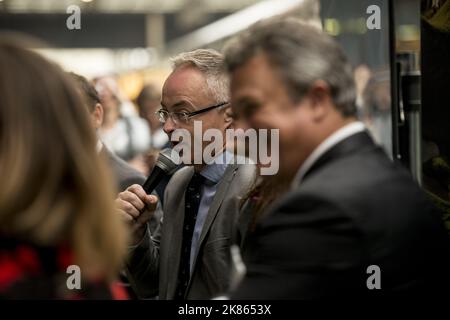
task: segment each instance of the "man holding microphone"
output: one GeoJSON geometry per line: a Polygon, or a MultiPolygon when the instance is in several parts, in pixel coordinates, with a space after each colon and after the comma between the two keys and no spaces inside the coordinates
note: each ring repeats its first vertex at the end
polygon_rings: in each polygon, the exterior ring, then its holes
{"type": "MultiPolygon", "coordinates": [[[[162,299],[209,299],[225,292],[229,289],[231,260],[230,247],[240,196],[245,195],[254,182],[256,168],[252,165],[240,165],[231,163],[234,155],[225,150],[225,140],[222,153],[215,155],[222,158],[224,163],[201,163],[192,165],[193,161],[175,173],[166,188],[163,210],[164,216],[157,231],[151,234],[146,226],[157,203],[156,197],[147,194],[141,186],[133,185],[120,194],[116,201],[124,216],[132,225],[134,236],[134,243],[127,266],[130,280],[140,299],[157,295],[162,299]]],[[[225,138],[225,130],[231,126],[232,121],[227,110],[229,106],[229,92],[228,79],[223,67],[223,56],[214,50],[196,50],[191,52],[183,53],[173,59],[173,70],[164,84],[161,105],[158,115],[164,130],[171,137],[177,128],[187,130],[196,139],[194,132],[194,121],[201,121],[203,131],[214,128],[220,131],[225,138]]],[[[207,144],[202,143],[202,152],[207,144]]]]}

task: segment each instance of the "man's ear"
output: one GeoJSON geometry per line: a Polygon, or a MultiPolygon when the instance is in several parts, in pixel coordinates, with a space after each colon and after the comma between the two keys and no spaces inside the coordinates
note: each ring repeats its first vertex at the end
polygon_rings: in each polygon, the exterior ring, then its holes
{"type": "Polygon", "coordinates": [[[308,91],[307,95],[306,95],[310,103],[311,110],[315,121],[319,121],[325,117],[330,110],[333,104],[331,94],[331,90],[329,86],[325,81],[321,80],[316,80],[312,85],[308,91]]]}
{"type": "Polygon", "coordinates": [[[100,103],[96,103],[94,110],[92,114],[93,116],[94,126],[96,129],[100,128],[103,122],[103,119],[104,113],[102,105],[100,103]]]}
{"type": "Polygon", "coordinates": [[[232,109],[230,105],[229,105],[222,110],[220,111],[224,112],[225,121],[226,125],[226,129],[232,127],[233,123],[234,120],[233,115],[232,109]]]}

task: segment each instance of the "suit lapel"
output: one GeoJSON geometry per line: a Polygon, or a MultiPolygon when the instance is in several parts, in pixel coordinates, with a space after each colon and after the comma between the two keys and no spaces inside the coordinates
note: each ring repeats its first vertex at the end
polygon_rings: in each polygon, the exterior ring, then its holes
{"type": "Polygon", "coordinates": [[[219,183],[217,190],[212,203],[210,207],[202,229],[197,247],[197,251],[195,255],[193,266],[194,271],[199,251],[206,236],[218,212],[226,194],[232,180],[239,166],[235,164],[230,164],[227,168],[222,179],[219,183]]]}

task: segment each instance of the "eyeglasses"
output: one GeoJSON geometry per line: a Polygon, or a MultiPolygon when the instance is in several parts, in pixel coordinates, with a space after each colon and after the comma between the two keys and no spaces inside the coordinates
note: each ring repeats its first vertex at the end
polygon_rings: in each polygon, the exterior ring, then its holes
{"type": "Polygon", "coordinates": [[[230,102],[223,102],[218,104],[207,107],[193,112],[170,112],[165,109],[161,109],[155,112],[155,113],[158,117],[158,119],[161,123],[165,123],[169,117],[177,124],[177,123],[182,122],[187,123],[190,118],[197,115],[204,113],[211,110],[225,105],[229,103],[230,102]]]}

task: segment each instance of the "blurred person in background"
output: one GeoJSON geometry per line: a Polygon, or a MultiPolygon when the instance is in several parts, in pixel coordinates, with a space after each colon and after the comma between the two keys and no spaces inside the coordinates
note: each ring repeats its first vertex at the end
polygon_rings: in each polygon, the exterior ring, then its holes
{"type": "MultiPolygon", "coordinates": [[[[99,140],[97,142],[97,150],[102,158],[103,156],[109,165],[116,183],[116,190],[120,192],[124,191],[130,186],[134,184],[142,185],[145,181],[145,177],[123,160],[114,154],[99,140]]],[[[93,85],[84,77],[74,73],[69,73],[69,74],[75,82],[79,91],[85,102],[83,107],[87,109],[90,114],[92,123],[98,139],[98,131],[101,126],[103,119],[103,108],[97,93],[93,85]]],[[[149,222],[149,228],[151,232],[155,232],[160,220],[162,216],[162,210],[158,207],[149,222]]],[[[127,279],[125,273],[121,273],[121,283],[126,287],[130,297],[135,297],[135,295],[131,288],[127,279]]]]}
{"type": "MultiPolygon", "coordinates": [[[[100,155],[106,159],[113,176],[117,193],[124,191],[130,186],[134,184],[142,185],[145,180],[145,176],[109,150],[98,137],[98,133],[103,121],[103,108],[95,88],[87,79],[80,75],[73,73],[69,73],[70,75],[77,85],[77,88],[84,99],[84,106],[88,111],[90,115],[92,124],[98,140],[96,148],[100,155]]],[[[156,210],[149,224],[150,231],[155,231],[160,219],[163,216],[161,210],[156,210]]]]}
{"type": "Polygon", "coordinates": [[[231,102],[234,116],[252,128],[280,128],[280,176],[291,181],[290,192],[273,204],[257,226],[251,238],[247,240],[247,254],[244,258],[248,273],[232,297],[238,299],[308,299],[330,297],[359,297],[372,294],[387,295],[437,295],[448,290],[450,247],[448,238],[439,215],[407,172],[389,160],[384,151],[373,142],[363,124],[356,120],[355,93],[352,69],[339,46],[331,37],[295,20],[277,18],[257,23],[232,40],[225,50],[226,63],[231,76],[231,102]],[[378,276],[373,272],[379,268],[378,276]]]}
{"type": "Polygon", "coordinates": [[[84,77],[74,73],[70,73],[70,75],[77,84],[81,95],[84,99],[84,106],[90,114],[92,124],[98,139],[97,144],[97,150],[101,155],[107,159],[115,176],[116,182],[116,188],[118,192],[124,191],[128,187],[134,184],[142,184],[145,180],[145,176],[133,168],[123,160],[109,150],[98,137],[100,128],[102,126],[104,115],[103,107],[100,100],[97,92],[93,85],[84,77]]]}
{"type": "Polygon", "coordinates": [[[363,120],[371,133],[375,141],[382,146],[388,155],[392,158],[392,132],[391,109],[390,80],[388,70],[378,70],[373,72],[372,76],[369,80],[363,94],[363,99],[362,103],[364,111],[364,116],[363,120]]]}
{"type": "Polygon", "coordinates": [[[136,99],[136,103],[138,107],[139,113],[140,116],[147,121],[151,131],[151,148],[159,150],[169,146],[169,142],[168,135],[164,132],[163,127],[156,114],[156,113],[160,108],[161,99],[161,95],[160,91],[155,86],[151,85],[145,85],[140,92],[136,99]]]}
{"type": "Polygon", "coordinates": [[[110,287],[109,283],[116,277],[123,261],[127,243],[126,231],[113,206],[113,188],[106,169],[96,152],[96,140],[87,111],[79,106],[83,103],[71,79],[59,68],[32,51],[25,49],[25,42],[17,39],[18,35],[1,35],[0,40],[0,160],[0,176],[5,177],[0,194],[0,297],[8,299],[102,299],[126,297],[126,293],[116,285],[110,287]],[[70,275],[66,271],[70,265],[78,265],[82,281],[80,289],[70,289],[66,284],[70,275]]]}
{"type": "Polygon", "coordinates": [[[94,80],[95,86],[100,98],[104,113],[102,126],[99,131],[101,140],[111,151],[127,162],[132,162],[135,158],[148,151],[151,146],[151,133],[148,125],[146,121],[138,116],[132,104],[122,98],[118,85],[115,79],[111,77],[101,77],[94,80]]]}
{"type": "MultiPolygon", "coordinates": [[[[151,141],[152,147],[149,151],[133,161],[133,165],[146,175],[149,175],[154,165],[158,155],[158,151],[171,146],[169,140],[168,134],[164,132],[162,123],[160,122],[156,113],[161,107],[161,92],[152,85],[145,85],[137,97],[135,102],[138,107],[139,113],[140,116],[147,121],[151,131],[151,141]]],[[[156,188],[156,191],[162,204],[164,203],[164,197],[165,189],[171,177],[172,176],[166,175],[156,188]]]]}
{"type": "Polygon", "coordinates": [[[363,120],[366,116],[367,112],[364,107],[364,98],[363,96],[366,88],[369,81],[372,76],[372,72],[368,66],[364,64],[361,64],[356,67],[353,72],[355,84],[356,96],[355,104],[357,108],[358,118],[363,120]]]}

